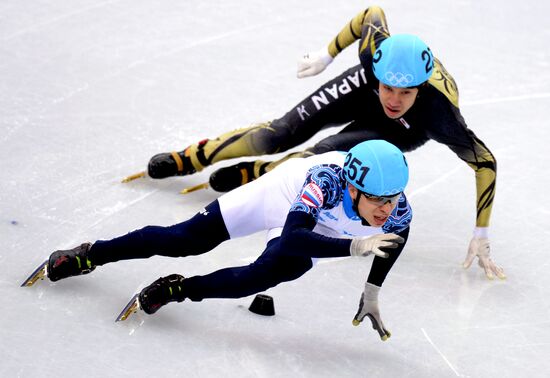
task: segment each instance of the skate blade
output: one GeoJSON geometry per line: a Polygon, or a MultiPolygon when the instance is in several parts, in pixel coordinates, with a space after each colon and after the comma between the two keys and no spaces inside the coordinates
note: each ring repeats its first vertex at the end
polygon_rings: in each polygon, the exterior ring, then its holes
{"type": "Polygon", "coordinates": [[[21,287],[29,287],[34,285],[38,280],[43,280],[46,276],[47,278],[47,270],[48,260],[46,260],[36,268],[30,276],[22,283],[21,287]]]}
{"type": "Polygon", "coordinates": [[[121,181],[123,183],[127,183],[134,180],[145,177],[147,172],[143,171],[126,177],[121,181]]]}
{"type": "Polygon", "coordinates": [[[121,321],[125,321],[131,314],[135,313],[141,308],[139,302],[139,294],[135,294],[115,320],[115,322],[121,321]]]}
{"type": "Polygon", "coordinates": [[[203,189],[207,189],[209,186],[209,184],[208,183],[204,183],[198,185],[186,188],[180,191],[180,194],[186,194],[199,190],[203,189]]]}

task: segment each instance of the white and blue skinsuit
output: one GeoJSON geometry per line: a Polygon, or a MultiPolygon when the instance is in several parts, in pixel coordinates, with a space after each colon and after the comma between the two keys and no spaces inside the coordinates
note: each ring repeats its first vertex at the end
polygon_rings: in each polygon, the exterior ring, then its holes
{"type": "Polygon", "coordinates": [[[406,197],[402,195],[395,209],[382,227],[364,226],[352,207],[352,201],[341,173],[344,162],[345,154],[338,152],[330,152],[304,159],[290,159],[269,173],[250,183],[227,193],[211,203],[189,220],[169,227],[148,226],[111,240],[101,240],[94,243],[89,252],[89,259],[96,265],[129,259],[146,258],[156,255],[179,257],[202,254],[211,250],[224,241],[263,230],[267,231],[267,246],[257,260],[246,266],[225,268],[206,275],[186,278],[184,282],[184,296],[196,302],[206,298],[238,298],[261,292],[282,282],[294,280],[313,267],[315,259],[350,256],[351,237],[393,232],[404,238],[405,242],[395,249],[388,250],[390,258],[375,257],[367,281],[377,286],[381,286],[386,276],[403,249],[408,236],[412,213],[406,197]]]}

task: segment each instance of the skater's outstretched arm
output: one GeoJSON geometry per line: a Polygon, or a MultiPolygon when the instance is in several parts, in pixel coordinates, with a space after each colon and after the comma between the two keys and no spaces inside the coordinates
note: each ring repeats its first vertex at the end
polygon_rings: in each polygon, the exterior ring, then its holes
{"type": "Polygon", "coordinates": [[[302,78],[316,75],[325,70],[325,69],[340,52],[358,40],[361,40],[359,50],[360,55],[365,50],[372,56],[374,52],[381,42],[389,36],[389,32],[385,15],[383,10],[377,6],[372,6],[367,9],[358,13],[349,23],[345,25],[342,29],[326,48],[305,54],[298,62],[298,78],[302,78]]]}

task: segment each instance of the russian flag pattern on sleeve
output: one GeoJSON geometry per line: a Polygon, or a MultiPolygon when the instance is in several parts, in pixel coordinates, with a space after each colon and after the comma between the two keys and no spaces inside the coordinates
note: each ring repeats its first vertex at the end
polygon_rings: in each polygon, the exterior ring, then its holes
{"type": "Polygon", "coordinates": [[[321,207],[323,204],[323,196],[321,188],[314,182],[309,182],[302,190],[301,199],[304,203],[310,207],[321,207]]]}
{"type": "Polygon", "coordinates": [[[312,214],[317,219],[320,209],[330,209],[338,205],[342,198],[344,190],[342,183],[341,174],[342,168],[335,164],[323,164],[313,167],[309,170],[303,187],[300,193],[292,205],[290,211],[302,211],[312,214]]]}

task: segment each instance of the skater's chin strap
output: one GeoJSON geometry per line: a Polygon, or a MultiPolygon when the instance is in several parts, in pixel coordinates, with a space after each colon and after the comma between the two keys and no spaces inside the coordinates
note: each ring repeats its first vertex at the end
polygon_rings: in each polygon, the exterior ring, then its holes
{"type": "Polygon", "coordinates": [[[353,200],[349,190],[349,186],[345,188],[343,199],[343,205],[346,216],[350,219],[354,221],[361,220],[362,225],[367,226],[371,226],[359,213],[358,207],[361,193],[360,191],[357,191],[357,196],[353,200]]]}

